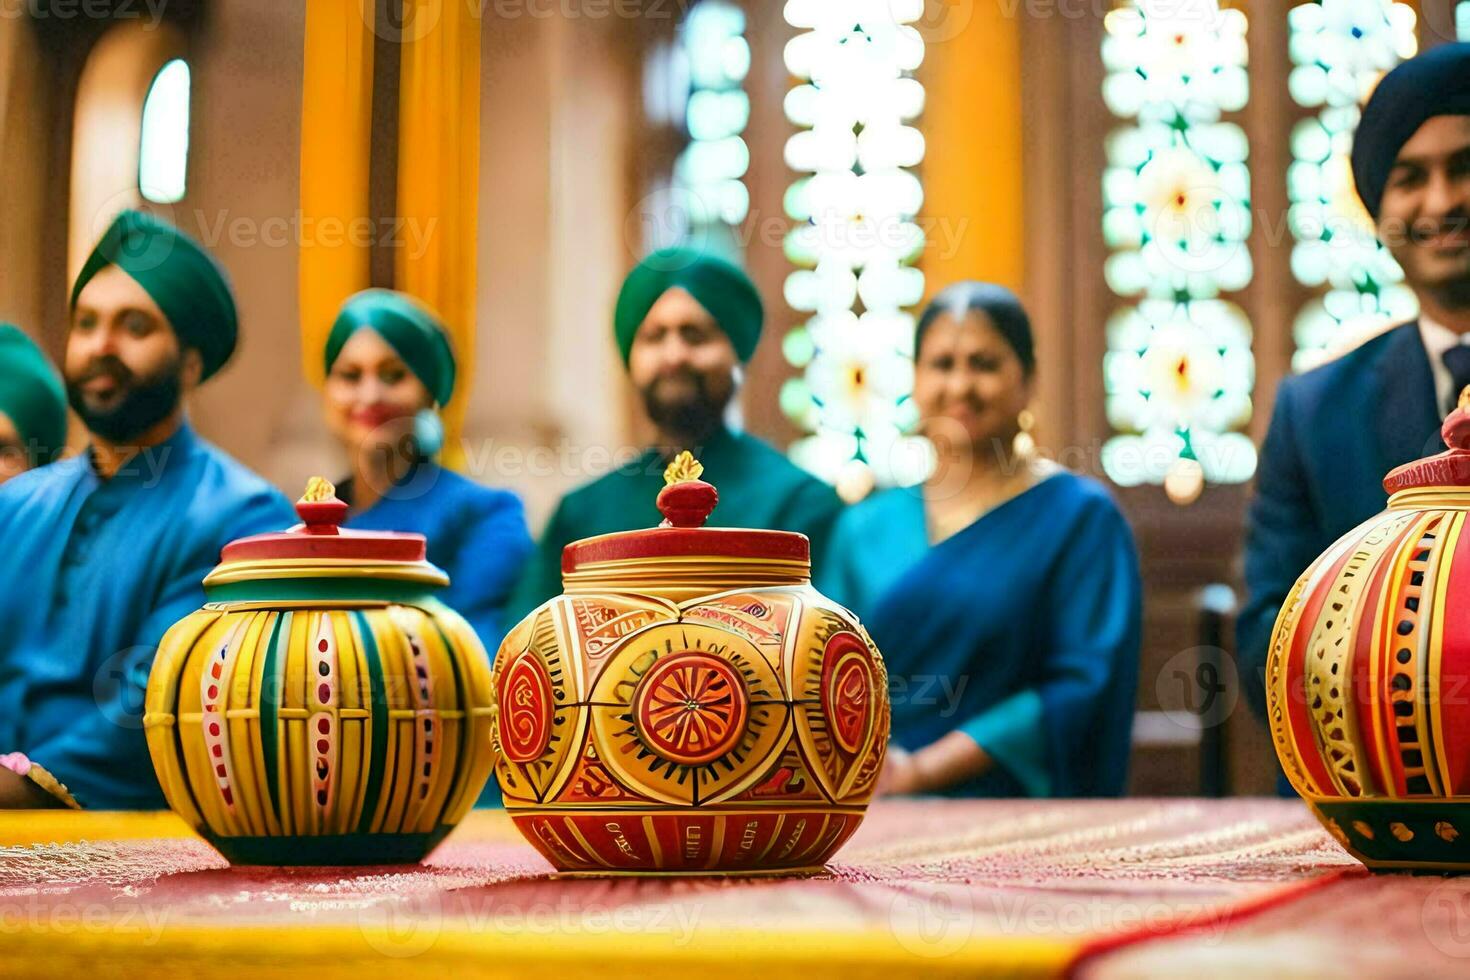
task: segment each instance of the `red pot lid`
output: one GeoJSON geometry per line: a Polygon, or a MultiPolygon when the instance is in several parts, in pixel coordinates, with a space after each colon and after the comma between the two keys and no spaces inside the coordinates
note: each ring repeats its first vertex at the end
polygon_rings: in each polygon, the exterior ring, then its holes
{"type": "Polygon", "coordinates": [[[1441,428],[1441,436],[1447,447],[1445,452],[1396,467],[1384,478],[1383,485],[1390,495],[1404,490],[1434,487],[1470,487],[1470,385],[1461,392],[1458,407],[1446,417],[1441,428]]]}
{"type": "Polygon", "coordinates": [[[269,560],[347,560],[371,564],[394,563],[422,563],[426,561],[426,540],[423,534],[350,530],[339,527],[347,517],[348,505],[335,496],[335,487],[323,478],[316,477],[309,481],[305,494],[294,506],[303,523],[285,531],[260,534],[238,539],[224,546],[221,556],[223,564],[269,560]]]}
{"type": "Polygon", "coordinates": [[[703,472],[703,466],[685,450],[665,470],[665,484],[655,502],[665,520],[655,528],[613,533],[578,540],[565,546],[562,555],[562,569],[565,574],[592,563],[641,558],[728,557],[803,562],[811,560],[808,537],[796,532],[752,529],[707,528],[703,526],[717,504],[719,494],[714,486],[699,479],[703,472]]]}

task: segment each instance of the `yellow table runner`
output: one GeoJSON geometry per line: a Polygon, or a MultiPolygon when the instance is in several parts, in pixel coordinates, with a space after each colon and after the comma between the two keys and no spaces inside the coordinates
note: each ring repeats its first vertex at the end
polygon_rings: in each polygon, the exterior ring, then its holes
{"type": "Polygon", "coordinates": [[[168,976],[175,973],[392,977],[431,972],[500,976],[550,975],[740,977],[948,975],[1051,976],[1061,974],[1087,949],[1184,929],[1221,930],[1239,913],[1354,866],[1298,804],[1281,801],[1185,801],[922,801],[881,803],[823,876],[781,879],[557,878],[498,811],[477,811],[422,865],[363,868],[233,868],[170,814],[81,812],[0,813],[0,932],[4,975],[168,976]]]}

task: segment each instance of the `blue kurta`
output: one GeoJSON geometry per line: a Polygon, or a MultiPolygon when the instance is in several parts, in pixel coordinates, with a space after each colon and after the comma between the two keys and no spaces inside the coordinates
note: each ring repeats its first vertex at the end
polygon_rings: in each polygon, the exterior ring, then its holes
{"type": "MultiPolygon", "coordinates": [[[[350,515],[344,526],[364,530],[413,532],[426,536],[428,560],[446,572],[452,583],[437,596],[470,622],[492,659],[508,626],[504,616],[506,602],[533,547],[520,498],[510,491],[486,487],[431,462],[423,462],[370,507],[350,515]]],[[[338,487],[340,498],[351,503],[352,485],[348,480],[338,487]]]]}
{"type": "Polygon", "coordinates": [[[239,536],[286,528],[297,521],[285,498],[257,475],[193,433],[187,423],[170,439],[133,457],[109,481],[100,480],[87,453],[32,470],[0,488],[0,751],[21,751],[56,776],[84,807],[149,808],[164,805],[151,765],[141,724],[144,690],[157,643],[172,624],[204,604],[202,579],[218,562],[222,545],[239,536]]]}
{"type": "Polygon", "coordinates": [[[965,795],[1059,797],[1121,794],[1125,790],[1141,633],[1141,591],[1137,555],[1130,528],[1105,490],[1092,480],[1060,471],[999,505],[956,534],[932,547],[928,545],[923,500],[918,490],[889,490],[850,509],[838,522],[831,551],[818,572],[821,591],[857,612],[886,659],[893,705],[892,740],[902,748],[917,750],[958,729],[973,738],[997,764],[988,772],[946,792],[965,795]]]}

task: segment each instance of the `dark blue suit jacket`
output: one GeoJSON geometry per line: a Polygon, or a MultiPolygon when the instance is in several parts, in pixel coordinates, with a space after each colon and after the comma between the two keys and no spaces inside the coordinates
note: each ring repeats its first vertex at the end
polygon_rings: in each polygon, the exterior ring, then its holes
{"type": "Polygon", "coordinates": [[[1387,496],[1381,482],[1389,469],[1443,450],[1434,382],[1417,323],[1411,322],[1385,332],[1339,358],[1280,384],[1269,429],[1260,453],[1255,492],[1247,517],[1244,571],[1248,597],[1237,624],[1237,645],[1244,688],[1256,712],[1265,717],[1264,667],[1269,640],[1279,608],[1297,577],[1339,537],[1385,508],[1387,496]]]}

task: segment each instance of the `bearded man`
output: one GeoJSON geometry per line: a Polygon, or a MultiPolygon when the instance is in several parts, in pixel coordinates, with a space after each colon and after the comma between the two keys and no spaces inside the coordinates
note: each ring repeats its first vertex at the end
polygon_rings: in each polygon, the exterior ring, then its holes
{"type": "Polygon", "coordinates": [[[237,322],[234,299],[224,273],[200,245],[169,224],[137,211],[125,211],[112,223],[86,261],[74,285],[63,373],[68,401],[91,435],[87,452],[19,475],[0,488],[0,751],[0,807],[73,806],[138,809],[164,806],[142,730],[143,693],[157,644],[171,624],[204,604],[202,580],[219,558],[221,547],[234,538],[296,523],[289,503],[261,478],[195,434],[186,419],[184,396],[223,367],[235,349],[237,322]]]}
{"type": "Polygon", "coordinates": [[[799,532],[811,539],[811,554],[819,559],[842,503],[831,487],[792,464],[783,454],[753,436],[730,429],[725,422],[726,411],[737,390],[737,369],[754,354],[763,326],[763,307],[755,286],[743,271],[722,258],[684,246],[654,251],[635,267],[623,284],[614,310],[614,333],[630,377],[658,437],[634,462],[576,489],[562,499],[548,523],[511,603],[512,622],[561,590],[561,552],[565,545],[580,538],[657,525],[661,517],[655,506],[666,463],[683,450],[689,450],[704,465],[704,478],[718,487],[719,501],[708,525],[774,529],[799,532]]]}

